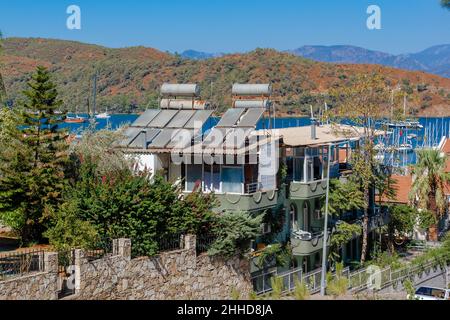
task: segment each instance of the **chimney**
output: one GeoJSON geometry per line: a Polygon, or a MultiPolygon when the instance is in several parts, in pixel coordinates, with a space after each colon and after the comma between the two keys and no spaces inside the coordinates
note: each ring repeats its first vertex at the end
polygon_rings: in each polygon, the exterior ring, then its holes
{"type": "Polygon", "coordinates": [[[311,119],[311,138],[312,140],[316,140],[317,138],[316,130],[317,124],[318,124],[316,119],[313,116],[311,119]]]}

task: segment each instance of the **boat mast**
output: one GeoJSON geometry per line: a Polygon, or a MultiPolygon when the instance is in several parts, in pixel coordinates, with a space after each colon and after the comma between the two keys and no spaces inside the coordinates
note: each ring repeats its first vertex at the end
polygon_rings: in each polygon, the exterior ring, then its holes
{"type": "Polygon", "coordinates": [[[95,117],[96,109],[96,102],[97,80],[97,72],[96,72],[93,77],[93,114],[95,117]]]}

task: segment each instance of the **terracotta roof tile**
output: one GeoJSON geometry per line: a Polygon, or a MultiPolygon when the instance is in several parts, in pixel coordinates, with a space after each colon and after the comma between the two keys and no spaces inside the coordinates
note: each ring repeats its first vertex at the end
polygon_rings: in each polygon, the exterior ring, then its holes
{"type": "Polygon", "coordinates": [[[410,175],[407,176],[393,175],[392,178],[395,182],[395,185],[396,195],[395,199],[389,199],[385,196],[382,197],[382,201],[385,202],[398,203],[407,204],[409,201],[409,194],[411,189],[412,183],[412,176],[410,175]]]}
{"type": "Polygon", "coordinates": [[[447,138],[442,148],[442,151],[446,153],[446,154],[450,154],[450,139],[448,138],[447,138]]]}

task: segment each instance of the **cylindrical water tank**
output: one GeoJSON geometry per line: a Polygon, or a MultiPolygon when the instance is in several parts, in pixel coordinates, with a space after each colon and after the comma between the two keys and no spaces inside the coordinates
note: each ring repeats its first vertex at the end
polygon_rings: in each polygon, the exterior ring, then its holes
{"type": "Polygon", "coordinates": [[[160,103],[160,107],[162,108],[175,109],[188,109],[201,110],[208,109],[210,105],[209,103],[205,101],[196,100],[192,100],[170,99],[161,99],[160,103]]]}
{"type": "Polygon", "coordinates": [[[234,104],[234,107],[237,108],[261,108],[268,109],[271,105],[271,101],[269,100],[236,100],[234,104]]]}
{"type": "Polygon", "coordinates": [[[254,96],[259,95],[270,95],[272,91],[272,89],[271,84],[234,84],[232,88],[232,94],[235,95],[250,95],[254,96]]]}
{"type": "Polygon", "coordinates": [[[174,84],[164,83],[161,87],[161,94],[165,96],[199,96],[200,94],[200,89],[199,85],[195,84],[174,84]]]}

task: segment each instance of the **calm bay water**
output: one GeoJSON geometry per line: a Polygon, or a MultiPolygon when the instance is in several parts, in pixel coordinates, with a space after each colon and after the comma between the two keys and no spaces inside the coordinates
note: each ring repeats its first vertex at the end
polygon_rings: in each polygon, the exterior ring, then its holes
{"type": "MultiPolygon", "coordinates": [[[[379,141],[388,145],[403,144],[409,143],[415,148],[419,148],[425,145],[437,146],[443,136],[450,137],[450,117],[442,118],[418,118],[423,127],[422,129],[388,129],[394,133],[387,138],[383,138],[379,141]],[[416,138],[407,137],[415,134],[416,138]]],[[[96,119],[96,130],[107,129],[115,130],[123,126],[128,125],[135,121],[140,115],[134,114],[113,114],[108,120],[104,119],[96,119]]],[[[386,152],[384,156],[384,162],[396,166],[402,166],[416,162],[416,152],[403,152],[386,152]]],[[[274,128],[283,128],[299,126],[306,126],[310,124],[310,119],[305,117],[293,118],[278,118],[271,120],[274,128]]],[[[82,131],[89,126],[88,122],[81,124],[69,124],[65,123],[63,127],[69,128],[72,133],[77,134],[82,134],[82,131]]],[[[217,124],[220,118],[213,118],[204,125],[206,130],[217,124]]],[[[268,118],[259,122],[257,128],[260,129],[264,127],[268,127],[268,118]]],[[[86,113],[80,115],[86,117],[86,113]]]]}

